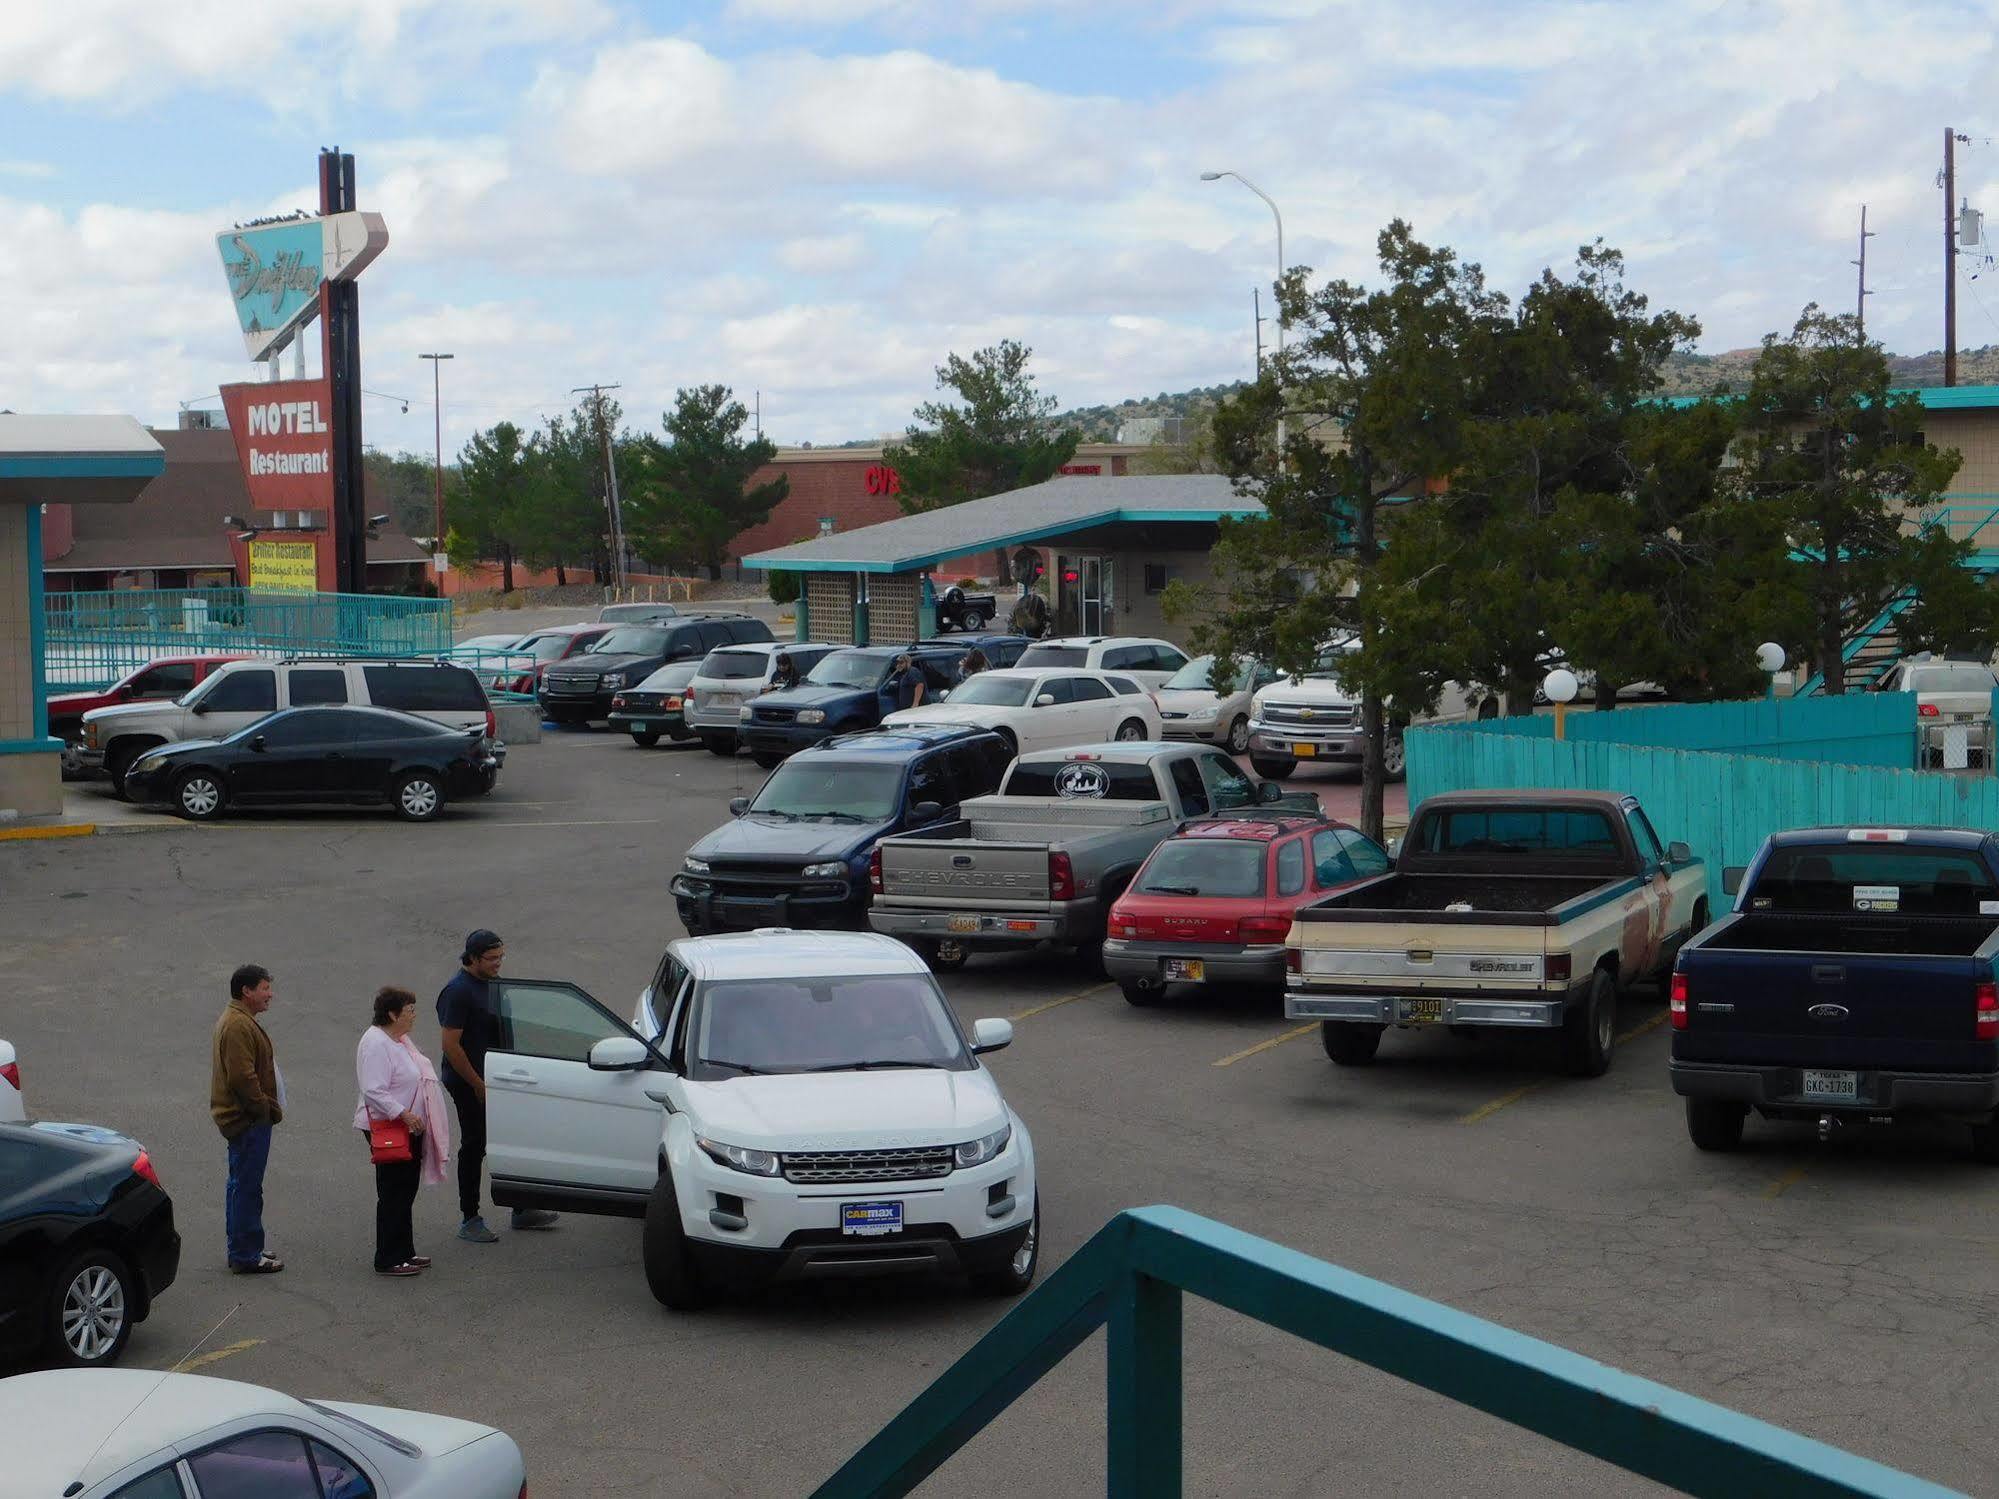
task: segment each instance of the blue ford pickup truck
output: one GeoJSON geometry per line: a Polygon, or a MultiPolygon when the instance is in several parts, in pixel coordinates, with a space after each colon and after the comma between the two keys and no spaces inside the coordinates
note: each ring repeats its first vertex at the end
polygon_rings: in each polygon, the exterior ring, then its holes
{"type": "Polygon", "coordinates": [[[1745,871],[1727,870],[1724,885],[1738,893],[1736,913],[1709,927],[1681,950],[1670,986],[1671,1080],[1684,1101],[1690,1138],[1703,1151],[1736,1148],[1750,1108],[1767,1118],[1817,1121],[1822,1139],[1842,1124],[1924,1114],[1969,1123],[1974,1155],[1999,1164],[1999,1024],[1999,836],[1982,830],[1920,828],[1810,828],[1772,835],[1745,871]]]}

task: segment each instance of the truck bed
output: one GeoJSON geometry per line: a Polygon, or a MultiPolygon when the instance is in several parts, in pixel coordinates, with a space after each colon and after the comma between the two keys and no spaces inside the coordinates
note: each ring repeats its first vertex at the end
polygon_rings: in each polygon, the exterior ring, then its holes
{"type": "Polygon", "coordinates": [[[1478,874],[1391,874],[1332,896],[1299,911],[1296,919],[1306,921],[1392,921],[1404,913],[1419,912],[1444,922],[1526,924],[1553,924],[1561,919],[1557,909],[1619,880],[1594,876],[1557,876],[1478,874]],[[1469,907],[1461,911],[1452,910],[1453,905],[1469,907]]]}
{"type": "Polygon", "coordinates": [[[1858,915],[1804,914],[1750,912],[1736,915],[1701,944],[1708,951],[1833,953],[1842,954],[1892,954],[1967,957],[1975,954],[1999,931],[1999,917],[1952,917],[1893,915],[1871,920],[1858,915]]]}

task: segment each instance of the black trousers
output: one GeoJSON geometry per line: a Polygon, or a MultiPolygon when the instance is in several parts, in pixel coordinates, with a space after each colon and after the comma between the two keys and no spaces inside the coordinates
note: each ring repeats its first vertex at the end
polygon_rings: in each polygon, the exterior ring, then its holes
{"type": "Polygon", "coordinates": [[[448,1069],[445,1088],[455,1107],[459,1128],[457,1172],[461,1218],[470,1219],[480,1215],[480,1185],[487,1144],[486,1111],[484,1101],[452,1070],[448,1069]]]}
{"type": "Polygon", "coordinates": [[[421,1161],[414,1155],[410,1161],[376,1164],[376,1238],[374,1264],[377,1270],[387,1269],[411,1259],[416,1253],[413,1235],[413,1205],[419,1189],[421,1161]]]}

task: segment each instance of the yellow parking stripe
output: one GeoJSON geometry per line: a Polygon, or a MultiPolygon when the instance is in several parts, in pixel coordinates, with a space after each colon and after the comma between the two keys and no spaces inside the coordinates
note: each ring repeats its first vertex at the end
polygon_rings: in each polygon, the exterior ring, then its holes
{"type": "Polygon", "coordinates": [[[1459,1123],[1468,1125],[1477,1123],[1547,1086],[1549,1079],[1528,1084],[1490,1101],[1460,1118],[1459,1123]]]}
{"type": "Polygon", "coordinates": [[[1762,1196],[1766,1199],[1774,1199],[1782,1195],[1787,1189],[1803,1180],[1808,1173],[1801,1167],[1793,1167],[1787,1171],[1774,1182],[1764,1189],[1762,1196]]]}
{"type": "Polygon", "coordinates": [[[1056,1008],[1082,1000],[1107,991],[1113,986],[1109,984],[1099,984],[1088,989],[1033,1006],[1008,1018],[1013,1021],[1019,1021],[1036,1016],[1056,1008]]]}
{"type": "Polygon", "coordinates": [[[1211,1065],[1219,1067],[1230,1065],[1316,1031],[1319,1027],[1319,1021],[1313,1021],[1217,1060],[1211,1065]]]}
{"type": "Polygon", "coordinates": [[[262,1344],[265,1340],[258,1338],[249,1338],[184,1360],[170,1367],[169,1372],[187,1373],[203,1368],[262,1344]]]}
{"type": "Polygon", "coordinates": [[[1663,1010],[1616,1037],[1615,1044],[1622,1045],[1663,1025],[1669,1017],[1669,1012],[1663,1010]]]}

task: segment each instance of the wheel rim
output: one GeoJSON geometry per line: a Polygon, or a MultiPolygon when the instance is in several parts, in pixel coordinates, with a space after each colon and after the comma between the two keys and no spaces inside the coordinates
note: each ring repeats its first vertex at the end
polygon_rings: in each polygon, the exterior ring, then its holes
{"type": "Polygon", "coordinates": [[[126,1317],[125,1293],[116,1275],[104,1265],[91,1265],[76,1274],[66,1291],[62,1311],[62,1334],[69,1351],[81,1360],[94,1361],[103,1357],[114,1347],[123,1330],[126,1317]]]}
{"type": "Polygon", "coordinates": [[[204,777],[195,777],[183,784],[181,795],[181,804],[186,811],[197,816],[212,815],[220,805],[220,789],[211,781],[204,777]]]}
{"type": "Polygon", "coordinates": [[[1238,716],[1231,726],[1228,741],[1228,748],[1232,753],[1239,754],[1246,752],[1249,745],[1249,737],[1248,720],[1244,717],[1238,716]]]}
{"type": "Polygon", "coordinates": [[[1384,770],[1390,774],[1400,774],[1404,768],[1405,750],[1404,743],[1400,737],[1392,737],[1384,743],[1383,756],[1384,770]]]}
{"type": "Polygon", "coordinates": [[[1129,720],[1120,726],[1116,736],[1117,740],[1124,742],[1133,742],[1141,739],[1144,731],[1143,726],[1136,721],[1129,720]]]}
{"type": "Polygon", "coordinates": [[[1612,1050],[1615,1015],[1614,1010],[1614,999],[1607,998],[1601,1006],[1597,1022],[1598,1042],[1601,1051],[1607,1055],[1612,1050]]]}
{"type": "Polygon", "coordinates": [[[401,808],[412,817],[426,817],[434,813],[438,805],[439,795],[435,784],[422,780],[412,780],[403,787],[400,800],[401,808]]]}
{"type": "Polygon", "coordinates": [[[1038,1232],[1038,1206],[1021,1246],[1014,1255],[1011,1262],[1012,1273],[1017,1277],[1025,1277],[1033,1263],[1038,1232]]]}

